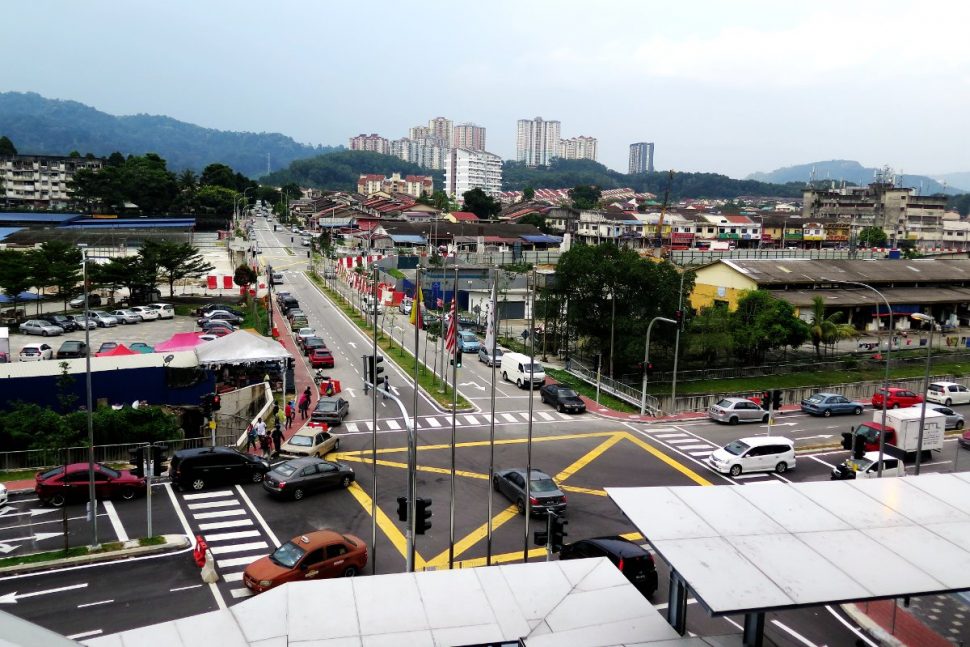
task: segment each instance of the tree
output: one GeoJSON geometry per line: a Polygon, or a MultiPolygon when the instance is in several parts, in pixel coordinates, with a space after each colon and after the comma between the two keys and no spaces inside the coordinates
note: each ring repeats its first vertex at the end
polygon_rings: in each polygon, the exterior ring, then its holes
{"type": "Polygon", "coordinates": [[[203,170],[199,180],[199,185],[204,186],[218,186],[235,191],[239,190],[237,184],[236,173],[228,165],[217,163],[207,165],[203,170]]]}
{"type": "Polygon", "coordinates": [[[236,199],[238,195],[234,190],[214,185],[205,185],[197,190],[194,197],[194,201],[200,213],[221,215],[219,216],[228,217],[232,214],[236,199]]]}
{"type": "Polygon", "coordinates": [[[572,206],[577,209],[587,210],[596,208],[601,196],[601,191],[599,187],[591,185],[578,185],[568,192],[572,202],[572,206]]]}
{"type": "Polygon", "coordinates": [[[13,306],[16,311],[19,295],[31,286],[31,276],[27,253],[3,248],[0,252],[0,289],[13,300],[13,306]]]}
{"type": "Polygon", "coordinates": [[[809,323],[809,330],[812,342],[818,359],[821,359],[821,344],[832,344],[839,340],[858,334],[853,326],[841,323],[843,313],[839,311],[834,312],[827,316],[825,314],[825,302],[821,296],[815,296],[812,301],[811,321],[809,323]]]}
{"type": "Polygon", "coordinates": [[[127,289],[130,295],[146,289],[149,283],[155,284],[154,278],[149,276],[152,268],[147,268],[142,255],[111,258],[107,263],[89,265],[88,271],[89,279],[93,286],[108,288],[112,293],[122,287],[127,289]]]}
{"type": "Polygon", "coordinates": [[[179,189],[175,175],[167,170],[165,161],[152,152],[141,157],[133,157],[128,159],[124,168],[122,186],[126,200],[136,204],[143,213],[166,213],[179,193],[179,189]]]}
{"type": "Polygon", "coordinates": [[[501,204],[496,200],[487,194],[480,188],[477,187],[468,191],[463,194],[463,201],[464,209],[473,213],[483,220],[489,220],[501,211],[501,204]]]}
{"type": "Polygon", "coordinates": [[[882,247],[886,245],[888,239],[886,233],[881,227],[875,226],[868,226],[860,231],[858,239],[861,244],[874,247],[882,247]]]}
{"type": "Polygon", "coordinates": [[[767,352],[782,348],[799,346],[810,338],[809,326],[795,316],[794,307],[787,302],[775,297],[765,290],[751,290],[739,298],[737,309],[732,313],[731,320],[733,335],[734,355],[746,365],[755,365],[764,363],[767,352]]]}
{"type": "Polygon", "coordinates": [[[535,195],[535,189],[531,186],[527,186],[523,189],[523,193],[522,200],[525,201],[530,201],[534,199],[535,195]]]}
{"type": "Polygon", "coordinates": [[[433,192],[431,198],[431,204],[437,209],[442,211],[449,210],[451,202],[447,194],[444,191],[438,190],[433,192]]]}
{"type": "Polygon", "coordinates": [[[552,232],[546,221],[546,218],[543,214],[537,213],[530,213],[518,219],[516,223],[521,224],[532,225],[536,227],[541,231],[547,234],[552,232]]]}
{"type": "Polygon", "coordinates": [[[81,250],[77,246],[63,241],[54,240],[42,243],[40,247],[30,251],[27,263],[30,270],[31,280],[39,290],[49,287],[55,287],[57,291],[57,296],[62,299],[66,310],[68,300],[78,293],[82,270],[81,264],[82,258],[81,250]]]}
{"type": "Polygon", "coordinates": [[[18,154],[17,150],[12,141],[5,135],[0,137],[0,157],[5,156],[14,156],[18,154]]]}
{"type": "Polygon", "coordinates": [[[105,166],[116,167],[121,167],[125,165],[126,159],[122,153],[116,151],[112,152],[105,162],[105,166]]]}
{"type": "Polygon", "coordinates": [[[719,305],[712,305],[701,309],[697,315],[691,319],[688,329],[689,334],[686,339],[686,345],[690,352],[702,358],[707,366],[716,366],[721,358],[733,354],[734,340],[732,332],[731,314],[727,307],[719,305]]]}
{"type": "Polygon", "coordinates": [[[167,282],[170,290],[170,297],[174,297],[174,284],[178,281],[188,278],[200,278],[213,269],[213,265],[206,261],[197,248],[188,243],[180,243],[172,241],[166,241],[158,242],[146,241],[145,245],[156,258],[160,269],[162,278],[167,282]]]}
{"type": "Polygon", "coordinates": [[[255,271],[249,266],[245,264],[241,264],[235,270],[233,278],[234,283],[240,287],[247,288],[258,280],[258,277],[255,271]]]}

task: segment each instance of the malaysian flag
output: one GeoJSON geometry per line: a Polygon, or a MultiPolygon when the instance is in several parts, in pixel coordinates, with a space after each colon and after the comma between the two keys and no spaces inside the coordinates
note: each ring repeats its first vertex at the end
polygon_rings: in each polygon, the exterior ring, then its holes
{"type": "Polygon", "coordinates": [[[451,309],[450,318],[447,330],[446,341],[446,347],[449,352],[453,352],[456,346],[457,326],[458,326],[456,308],[456,302],[453,298],[451,309]]]}

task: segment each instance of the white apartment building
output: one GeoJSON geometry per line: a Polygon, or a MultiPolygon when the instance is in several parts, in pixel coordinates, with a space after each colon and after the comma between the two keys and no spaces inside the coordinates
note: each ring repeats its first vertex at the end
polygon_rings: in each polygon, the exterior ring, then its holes
{"type": "Polygon", "coordinates": [[[8,204],[16,204],[38,208],[61,208],[69,206],[71,195],[69,184],[77,171],[83,169],[100,170],[103,166],[103,160],[77,157],[42,156],[18,156],[0,157],[0,193],[8,204]]]}
{"type": "Polygon", "coordinates": [[[445,192],[452,197],[459,198],[466,192],[474,188],[481,188],[487,195],[496,196],[501,192],[502,174],[502,157],[486,152],[457,148],[450,150],[447,156],[445,167],[445,192]]]}
{"type": "Polygon", "coordinates": [[[471,123],[465,123],[454,126],[454,141],[453,146],[456,148],[463,148],[468,150],[485,151],[486,139],[485,128],[471,123]]]}
{"type": "Polygon", "coordinates": [[[559,148],[559,157],[566,159],[586,159],[594,161],[597,159],[597,139],[593,137],[580,136],[561,140],[559,148]]]}
{"type": "Polygon", "coordinates": [[[427,137],[422,139],[415,139],[405,138],[391,141],[389,154],[408,162],[416,164],[425,168],[436,169],[442,169],[447,149],[443,148],[436,138],[427,137]]]}
{"type": "Polygon", "coordinates": [[[654,173],[654,143],[650,142],[638,142],[630,145],[629,160],[629,165],[628,170],[629,174],[650,173],[654,173]]]}
{"type": "Polygon", "coordinates": [[[428,128],[430,131],[430,136],[438,140],[443,148],[449,148],[454,146],[454,130],[452,121],[443,117],[436,117],[428,121],[428,128]]]}
{"type": "Polygon", "coordinates": [[[375,152],[383,154],[389,154],[390,150],[389,143],[387,139],[376,134],[365,135],[365,133],[349,139],[349,146],[351,150],[358,150],[375,152]]]}
{"type": "Polygon", "coordinates": [[[561,125],[559,121],[547,121],[539,117],[529,120],[517,120],[516,161],[523,162],[529,167],[546,166],[559,154],[560,134],[561,125]]]}

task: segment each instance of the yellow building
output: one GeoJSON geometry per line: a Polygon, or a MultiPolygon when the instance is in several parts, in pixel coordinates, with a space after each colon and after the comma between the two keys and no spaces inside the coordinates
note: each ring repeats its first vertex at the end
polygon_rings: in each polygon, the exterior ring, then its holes
{"type": "Polygon", "coordinates": [[[738,300],[745,291],[758,289],[759,285],[757,281],[737,270],[730,261],[722,260],[703,266],[696,270],[694,289],[689,298],[691,307],[696,311],[711,305],[722,305],[733,311],[737,306],[738,300]]]}

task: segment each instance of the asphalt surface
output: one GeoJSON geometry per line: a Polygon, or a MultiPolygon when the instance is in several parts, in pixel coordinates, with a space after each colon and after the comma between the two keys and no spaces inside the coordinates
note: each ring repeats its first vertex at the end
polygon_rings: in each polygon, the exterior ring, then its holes
{"type": "MultiPolygon", "coordinates": [[[[214,553],[220,582],[204,586],[190,552],[0,579],[0,607],[67,635],[83,637],[111,633],[231,605],[250,595],[240,580],[244,567],[282,542],[311,530],[332,528],[357,535],[369,543],[371,559],[365,572],[393,573],[405,570],[404,524],[396,519],[396,497],[405,494],[407,438],[401,413],[391,401],[378,399],[376,433],[372,421],[374,399],[362,391],[360,357],[373,345],[304,275],[306,253],[287,254],[290,232],[272,232],[264,220],[256,220],[263,261],[284,273],[285,283],[277,288],[293,292],[337,359],[336,368],[326,371],[341,382],[352,413],[334,432],[341,437],[340,452],[328,456],[353,466],[357,481],[349,487],[311,495],[301,501],[271,499],[258,483],[216,488],[199,493],[177,492],[166,483],[154,486],[152,501],[153,533],[205,534],[214,553]],[[371,455],[376,446],[378,487],[374,488],[371,455]]],[[[768,432],[767,425],[754,424],[731,427],[704,420],[671,424],[631,423],[585,415],[561,415],[535,398],[531,408],[531,464],[554,476],[568,497],[568,540],[620,533],[645,543],[602,490],[607,486],[705,485],[740,486],[755,482],[828,480],[831,469],[849,454],[840,450],[799,456],[796,469],[786,474],[744,474],[736,479],[712,472],[702,460],[712,450],[734,439],[768,432]]],[[[455,415],[455,505],[451,507],[451,414],[421,394],[417,411],[419,451],[418,496],[432,499],[432,528],[416,540],[418,568],[466,567],[499,562],[545,559],[544,549],[533,546],[530,536],[545,520],[524,518],[489,483],[491,419],[490,400],[491,370],[471,358],[459,370],[458,387],[476,409],[455,415]],[[492,535],[488,540],[489,500],[492,506],[492,535]]],[[[766,645],[874,645],[838,610],[824,606],[766,616],[766,645]]],[[[42,509],[31,495],[16,495],[0,515],[0,545],[18,545],[9,554],[56,547],[63,538],[61,512],[42,509]]],[[[506,383],[496,386],[494,469],[525,466],[529,462],[530,394],[506,383]]],[[[794,413],[780,416],[769,432],[795,438],[799,447],[834,441],[861,417],[814,418],[794,413]]],[[[98,519],[101,539],[142,536],[147,528],[146,500],[113,501],[113,517],[104,509],[98,519]]],[[[740,634],[742,618],[711,618],[700,604],[689,603],[688,631],[702,635],[740,634]]],[[[948,439],[943,450],[924,466],[924,472],[959,470],[969,459],[948,439]]],[[[385,364],[393,389],[413,415],[413,391],[406,373],[387,360],[385,364]]],[[[71,542],[89,541],[83,504],[66,507],[71,542]]],[[[660,588],[650,599],[661,611],[667,607],[668,566],[658,559],[660,588]]],[[[397,315],[387,327],[412,347],[413,333],[404,315],[397,315]]]]}

